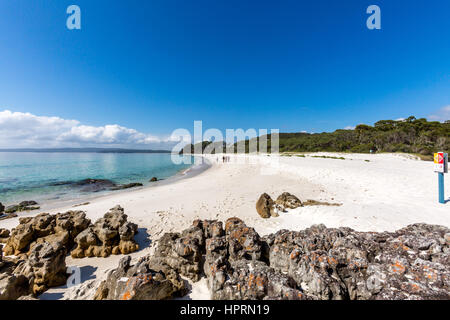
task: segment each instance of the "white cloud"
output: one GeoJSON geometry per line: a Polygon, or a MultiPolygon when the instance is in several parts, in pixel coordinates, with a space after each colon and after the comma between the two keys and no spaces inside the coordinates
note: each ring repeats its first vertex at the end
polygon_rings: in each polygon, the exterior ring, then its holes
{"type": "Polygon", "coordinates": [[[443,122],[447,120],[450,120],[450,105],[446,106],[445,106],[433,113],[432,115],[428,116],[428,120],[437,121],[443,122]]]}
{"type": "Polygon", "coordinates": [[[0,112],[0,148],[11,148],[30,147],[34,148],[57,147],[123,147],[160,148],[170,149],[176,141],[173,137],[163,138],[139,132],[135,130],[117,125],[107,125],[98,127],[82,125],[79,121],[63,119],[58,117],[37,116],[30,113],[14,112],[7,110],[0,112]]]}
{"type": "Polygon", "coordinates": [[[346,130],[353,130],[357,127],[353,126],[347,126],[343,129],[346,130]]]}

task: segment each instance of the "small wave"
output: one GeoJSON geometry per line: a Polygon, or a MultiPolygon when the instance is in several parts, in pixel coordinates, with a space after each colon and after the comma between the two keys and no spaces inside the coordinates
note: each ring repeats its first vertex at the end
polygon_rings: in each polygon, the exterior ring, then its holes
{"type": "Polygon", "coordinates": [[[0,178],[0,183],[11,183],[16,182],[19,180],[16,178],[0,178]]]}

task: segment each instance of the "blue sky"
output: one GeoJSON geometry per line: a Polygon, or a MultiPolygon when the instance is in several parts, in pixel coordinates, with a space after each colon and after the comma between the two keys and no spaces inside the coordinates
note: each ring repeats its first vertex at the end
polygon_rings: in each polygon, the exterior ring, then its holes
{"type": "Polygon", "coordinates": [[[159,1],[45,0],[0,0],[0,108],[3,131],[0,146],[35,144],[40,140],[45,146],[72,142],[76,144],[111,143],[108,139],[96,141],[88,139],[108,129],[112,135],[134,136],[124,144],[146,143],[168,135],[176,128],[192,129],[194,120],[202,120],[204,128],[279,128],[281,132],[313,132],[330,131],[362,123],[371,124],[380,119],[396,119],[412,115],[442,120],[449,114],[450,94],[450,2],[446,0],[427,1],[419,0],[271,1],[223,0],[181,1],[163,0],[159,1]],[[71,3],[81,7],[82,29],[71,31],[66,28],[66,9],[71,3]],[[366,29],[366,8],[373,3],[381,7],[382,30],[366,29]],[[56,134],[47,131],[53,126],[66,128],[56,134]],[[79,140],[78,131],[91,133],[79,140]],[[15,135],[11,133],[18,125],[23,129],[15,135]],[[36,129],[25,130],[23,123],[36,129]]]}

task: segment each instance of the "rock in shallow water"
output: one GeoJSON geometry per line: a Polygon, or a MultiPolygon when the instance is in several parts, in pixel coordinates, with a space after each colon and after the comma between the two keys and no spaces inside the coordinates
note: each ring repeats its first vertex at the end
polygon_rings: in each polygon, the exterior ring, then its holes
{"type": "Polygon", "coordinates": [[[130,184],[120,185],[112,188],[110,189],[114,191],[128,189],[130,188],[141,187],[144,185],[141,183],[128,183],[130,184]]]}
{"type": "Polygon", "coordinates": [[[37,202],[35,201],[22,201],[22,202],[16,205],[11,205],[5,208],[4,209],[5,213],[11,214],[14,213],[19,212],[36,210],[40,209],[37,202]]]}
{"type": "Polygon", "coordinates": [[[98,192],[111,189],[111,188],[116,187],[115,183],[109,180],[103,179],[85,179],[75,183],[75,186],[77,186],[81,187],[81,192],[98,192]]]}

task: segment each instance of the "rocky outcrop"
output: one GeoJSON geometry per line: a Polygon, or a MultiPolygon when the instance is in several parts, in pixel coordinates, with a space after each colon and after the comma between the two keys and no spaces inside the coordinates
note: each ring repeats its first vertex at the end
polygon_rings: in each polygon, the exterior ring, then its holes
{"type": "Polygon", "coordinates": [[[449,243],[444,237],[450,230],[444,227],[418,224],[409,226],[394,233],[368,233],[356,232],[349,228],[329,229],[321,224],[299,232],[281,231],[269,237],[270,249],[270,266],[289,275],[304,288],[307,294],[317,299],[396,299],[450,299],[450,290],[449,243]]]}
{"type": "Polygon", "coordinates": [[[127,254],[138,250],[138,246],[134,239],[134,237],[137,232],[137,225],[127,221],[127,217],[121,207],[117,206],[106,213],[104,217],[92,224],[83,211],[71,211],[54,215],[46,213],[42,213],[34,217],[19,218],[19,226],[12,230],[11,235],[7,238],[4,250],[6,255],[14,255],[27,254],[34,244],[46,242],[55,242],[60,243],[65,247],[68,252],[76,245],[71,255],[76,258],[89,257],[106,257],[112,254],[127,254]]]}
{"type": "Polygon", "coordinates": [[[80,211],[71,211],[64,213],[59,213],[55,215],[51,215],[47,213],[41,213],[34,217],[19,218],[19,225],[12,230],[9,238],[6,243],[4,251],[6,255],[18,255],[27,253],[34,243],[62,238],[65,239],[64,245],[69,248],[73,245],[75,237],[83,230],[90,225],[90,220],[86,218],[85,212],[80,211]],[[52,235],[56,235],[54,237],[46,238],[52,235]]]}
{"type": "Polygon", "coordinates": [[[134,237],[138,230],[137,225],[127,221],[127,216],[124,212],[124,209],[117,205],[92,225],[80,232],[74,240],[76,244],[76,248],[71,253],[72,257],[76,258],[91,257],[107,257],[113,254],[128,254],[138,250],[140,246],[134,241],[134,237]]]}
{"type": "Polygon", "coordinates": [[[35,201],[23,201],[20,203],[15,205],[11,205],[7,207],[4,210],[4,212],[8,214],[12,214],[18,212],[29,211],[36,210],[40,209],[37,202],[35,201]]]}
{"type": "Polygon", "coordinates": [[[75,183],[75,186],[80,187],[80,191],[83,192],[98,192],[102,191],[109,190],[114,187],[116,187],[115,183],[109,180],[105,179],[85,179],[75,183]]]}
{"type": "Polygon", "coordinates": [[[25,276],[19,275],[15,275],[11,273],[1,272],[0,275],[0,300],[15,300],[22,296],[29,294],[29,284],[28,280],[25,276]]]}
{"type": "Polygon", "coordinates": [[[171,269],[184,276],[194,281],[198,281],[200,278],[202,258],[202,248],[204,245],[204,239],[202,231],[199,228],[193,227],[186,230],[181,234],[177,233],[165,233],[158,241],[158,245],[153,256],[151,258],[153,265],[158,265],[163,270],[171,269]]]}
{"type": "Polygon", "coordinates": [[[266,219],[272,217],[278,217],[277,208],[275,207],[275,203],[272,199],[268,194],[265,193],[261,195],[256,204],[256,208],[257,212],[262,218],[266,219]]]}
{"type": "Polygon", "coordinates": [[[287,192],[284,192],[279,196],[275,202],[281,207],[285,209],[294,209],[302,206],[302,202],[294,195],[291,194],[287,192]]]}
{"type": "Polygon", "coordinates": [[[15,262],[9,259],[3,259],[1,252],[1,244],[0,247],[0,300],[15,300],[22,296],[30,294],[29,282],[28,278],[22,275],[17,275],[13,273],[16,265],[15,262]]]}
{"type": "Polygon", "coordinates": [[[152,275],[159,272],[160,278],[163,274],[177,289],[178,294],[185,290],[177,275],[185,276],[196,282],[203,276],[208,277],[208,285],[211,290],[211,298],[216,299],[305,299],[307,298],[292,278],[270,267],[266,261],[268,249],[253,228],[249,228],[243,221],[237,218],[227,219],[224,230],[222,222],[214,220],[196,220],[191,227],[180,233],[166,233],[159,240],[154,254],[141,258],[133,270],[140,270],[146,265],[138,278],[136,271],[128,271],[130,258],[124,258],[120,263],[119,268],[112,272],[97,290],[96,299],[160,299],[169,297],[173,287],[167,284],[161,292],[169,292],[156,297],[157,288],[149,286],[145,296],[139,294],[141,284],[146,282],[148,270],[153,270],[152,275]]]}
{"type": "Polygon", "coordinates": [[[29,207],[34,206],[39,204],[36,201],[32,200],[27,200],[29,201],[23,201],[19,203],[19,206],[22,207],[29,207]]]}
{"type": "Polygon", "coordinates": [[[228,248],[229,259],[234,261],[243,259],[248,260],[261,260],[263,256],[263,245],[258,234],[253,228],[246,226],[244,222],[237,218],[231,218],[226,221],[225,229],[228,248]]]}
{"type": "Polygon", "coordinates": [[[303,299],[307,298],[290,277],[282,274],[269,266],[266,261],[268,248],[253,228],[249,228],[243,221],[237,218],[231,218],[226,221],[225,230],[226,235],[221,237],[212,237],[206,240],[206,252],[204,272],[207,277],[212,299],[223,300],[273,299],[303,299]]]}
{"type": "Polygon", "coordinates": [[[135,264],[131,266],[131,258],[128,256],[121,259],[119,263],[119,267],[109,273],[106,280],[100,284],[94,297],[95,300],[161,300],[186,295],[186,288],[184,282],[175,271],[169,268],[162,271],[159,265],[152,265],[152,260],[147,257],[142,258],[135,264]]]}
{"type": "Polygon", "coordinates": [[[0,235],[2,239],[7,239],[4,251],[6,255],[14,255],[19,257],[14,261],[9,258],[5,260],[0,253],[0,299],[14,299],[31,294],[37,295],[47,290],[48,288],[65,284],[67,279],[65,259],[71,248],[76,244],[75,251],[81,252],[83,256],[94,256],[105,257],[111,254],[126,254],[137,250],[138,246],[134,240],[134,236],[137,232],[137,225],[127,221],[127,217],[121,207],[117,206],[111,210],[93,224],[82,211],[71,211],[54,215],[43,213],[33,217],[20,218],[18,226],[10,232],[5,229],[0,229],[0,235]]]}
{"type": "MultiPolygon", "coordinates": [[[[30,294],[38,295],[46,290],[50,287],[59,286],[65,284],[67,279],[65,259],[67,252],[67,245],[69,238],[69,231],[61,231],[63,232],[54,233],[37,239],[29,245],[30,247],[28,254],[21,254],[20,258],[16,259],[7,258],[1,260],[1,249],[0,252],[0,300],[14,300],[30,294]]],[[[25,219],[30,223],[31,219],[25,219]]]]}
{"type": "Polygon", "coordinates": [[[67,279],[65,259],[67,252],[64,244],[65,240],[60,238],[60,241],[55,241],[49,242],[43,241],[34,245],[31,249],[27,259],[20,262],[14,271],[14,274],[18,274],[24,276],[28,279],[32,293],[37,295],[45,291],[50,287],[59,286],[65,284],[67,279]]]}
{"type": "Polygon", "coordinates": [[[17,217],[18,215],[15,213],[11,213],[7,214],[0,214],[0,221],[3,220],[4,220],[17,217]]]}
{"type": "Polygon", "coordinates": [[[87,178],[89,179],[85,179],[78,181],[63,181],[50,184],[54,186],[66,185],[85,193],[94,193],[104,191],[110,191],[108,190],[114,191],[121,190],[138,187],[142,187],[144,185],[141,183],[135,182],[124,184],[119,185],[114,182],[110,180],[104,179],[93,179],[87,178]]]}
{"type": "Polygon", "coordinates": [[[150,182],[154,182],[158,181],[157,177],[153,177],[148,181],[150,182]]]}
{"type": "MultiPolygon", "coordinates": [[[[262,237],[238,218],[231,218],[226,221],[224,230],[220,221],[195,221],[191,227],[180,233],[167,233],[160,239],[154,255],[145,257],[148,268],[158,273],[186,276],[195,281],[205,276],[213,299],[269,299],[368,300],[450,299],[450,230],[444,227],[422,224],[411,225],[395,232],[358,232],[348,228],[327,228],[323,225],[316,225],[301,231],[290,231],[284,230],[262,237]]],[[[124,292],[139,292],[141,282],[132,279],[127,285],[120,284],[119,295],[108,292],[107,297],[113,299],[123,296],[124,292]]],[[[109,277],[110,283],[99,289],[98,296],[105,296],[105,288],[117,287],[118,277],[109,277]]],[[[143,297],[133,293],[132,297],[139,299],[143,297]]],[[[158,298],[152,293],[151,298],[158,298]]]]}
{"type": "Polygon", "coordinates": [[[31,223],[20,223],[19,226],[12,230],[12,233],[5,246],[4,251],[6,255],[18,255],[26,252],[29,245],[34,239],[34,231],[31,223]]]}
{"type": "Polygon", "coordinates": [[[0,243],[6,243],[8,240],[10,235],[10,231],[9,230],[4,228],[0,228],[0,243]]]}
{"type": "Polygon", "coordinates": [[[299,207],[310,206],[341,206],[342,204],[338,203],[334,203],[324,202],[313,200],[308,200],[303,202],[298,198],[294,195],[287,192],[285,192],[278,196],[277,201],[273,201],[269,195],[265,193],[261,195],[256,204],[256,209],[258,213],[261,217],[266,219],[272,217],[278,217],[280,212],[287,212],[286,209],[295,209],[299,207]]]}
{"type": "Polygon", "coordinates": [[[120,185],[112,188],[110,189],[114,191],[128,189],[130,188],[141,187],[144,185],[141,183],[131,183],[122,185],[120,185]]]}
{"type": "Polygon", "coordinates": [[[5,208],[5,207],[0,201],[0,214],[4,212],[5,208]]]}
{"type": "Polygon", "coordinates": [[[294,209],[302,206],[302,202],[295,196],[287,192],[284,192],[278,197],[276,201],[273,201],[271,197],[266,193],[262,194],[258,200],[256,204],[256,208],[257,212],[261,217],[266,219],[272,217],[278,217],[280,212],[286,212],[286,209],[294,209]]]}
{"type": "Polygon", "coordinates": [[[210,281],[210,285],[213,289],[211,298],[215,300],[276,300],[304,300],[308,299],[306,295],[296,287],[298,286],[292,278],[277,271],[260,261],[250,261],[240,260],[232,262],[227,272],[227,277],[221,278],[218,282],[218,276],[212,277],[213,281],[210,281]]]}

